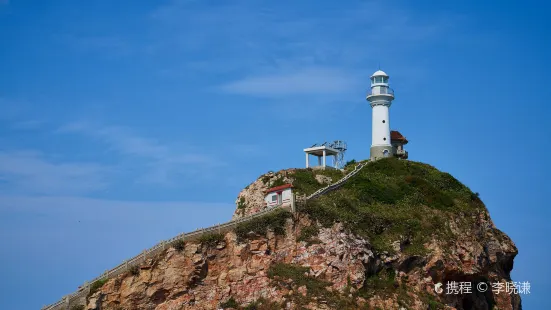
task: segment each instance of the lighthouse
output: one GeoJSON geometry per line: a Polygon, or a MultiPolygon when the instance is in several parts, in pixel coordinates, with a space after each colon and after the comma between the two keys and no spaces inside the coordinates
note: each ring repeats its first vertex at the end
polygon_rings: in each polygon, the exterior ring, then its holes
{"type": "Polygon", "coordinates": [[[389,76],[384,72],[378,69],[371,77],[371,88],[367,95],[366,99],[370,104],[372,108],[372,144],[370,150],[370,157],[372,160],[384,157],[388,157],[393,155],[393,147],[391,143],[391,137],[389,119],[389,109],[394,99],[394,92],[389,86],[389,76]]]}

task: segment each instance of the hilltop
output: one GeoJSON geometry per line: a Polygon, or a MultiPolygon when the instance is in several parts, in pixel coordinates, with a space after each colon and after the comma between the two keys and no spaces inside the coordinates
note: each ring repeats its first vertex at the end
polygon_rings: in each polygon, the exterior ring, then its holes
{"type": "MultiPolygon", "coordinates": [[[[193,242],[178,242],[140,266],[105,282],[96,284],[88,295],[86,309],[154,309],[159,310],[192,309],[493,309],[521,309],[519,294],[477,293],[475,287],[480,282],[492,283],[509,281],[514,259],[518,252],[510,238],[495,227],[480,197],[452,176],[426,164],[392,158],[388,158],[369,163],[337,189],[297,206],[296,214],[280,208],[263,216],[240,224],[232,230],[221,234],[208,234],[193,242]],[[436,282],[471,281],[474,293],[458,295],[436,294],[433,288],[436,282]]],[[[263,210],[264,189],[290,182],[299,195],[307,195],[343,177],[355,167],[351,163],[344,171],[334,170],[291,169],[263,174],[239,194],[234,219],[263,210]]]]}

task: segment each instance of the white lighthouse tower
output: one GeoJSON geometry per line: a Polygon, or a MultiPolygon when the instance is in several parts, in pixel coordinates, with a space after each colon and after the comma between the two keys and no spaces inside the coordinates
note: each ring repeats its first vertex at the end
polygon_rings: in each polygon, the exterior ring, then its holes
{"type": "Polygon", "coordinates": [[[392,156],[393,152],[391,141],[389,118],[389,109],[394,99],[394,92],[388,85],[389,76],[384,72],[378,69],[371,77],[371,89],[367,95],[366,99],[369,101],[372,108],[372,144],[370,150],[370,158],[373,159],[392,156]]]}

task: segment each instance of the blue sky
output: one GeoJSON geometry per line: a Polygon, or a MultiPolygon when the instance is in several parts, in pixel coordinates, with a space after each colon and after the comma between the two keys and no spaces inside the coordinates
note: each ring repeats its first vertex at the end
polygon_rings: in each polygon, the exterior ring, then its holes
{"type": "Polygon", "coordinates": [[[239,190],[269,170],[304,166],[303,148],[319,142],[340,139],[348,142],[347,159],[367,159],[371,140],[371,110],[365,99],[370,75],[380,67],[388,73],[397,97],[390,111],[391,128],[400,130],[409,140],[410,160],[426,162],[452,174],[482,196],[496,225],[513,239],[520,251],[515,261],[513,280],[532,283],[531,295],[522,296],[525,310],[546,307],[545,285],[550,273],[549,258],[550,212],[543,195],[550,192],[548,99],[550,95],[550,36],[549,3],[526,1],[414,1],[178,1],[32,1],[0,0],[0,237],[2,276],[0,283],[0,309],[36,309],[74,291],[77,286],[160,241],[178,233],[229,220],[239,190]]]}

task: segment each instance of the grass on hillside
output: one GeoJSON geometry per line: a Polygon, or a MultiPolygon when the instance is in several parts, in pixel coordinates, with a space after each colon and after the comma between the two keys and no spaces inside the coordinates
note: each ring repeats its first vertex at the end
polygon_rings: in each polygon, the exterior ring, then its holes
{"type": "Polygon", "coordinates": [[[307,245],[308,246],[316,243],[320,243],[320,240],[316,237],[319,233],[319,229],[314,223],[314,225],[303,227],[300,234],[297,239],[298,242],[305,241],[307,245]]]}
{"type": "Polygon", "coordinates": [[[219,242],[224,241],[224,235],[220,233],[206,233],[208,234],[204,234],[199,237],[198,242],[208,247],[216,246],[219,242]]]}
{"type": "Polygon", "coordinates": [[[394,252],[391,243],[401,238],[409,240],[405,247],[405,252],[413,255],[426,253],[423,243],[427,241],[431,234],[436,234],[443,238],[450,237],[451,233],[447,225],[448,220],[453,217],[461,221],[463,225],[470,225],[470,216],[465,216],[458,219],[457,214],[471,215],[478,214],[484,207],[478,196],[448,173],[441,172],[427,164],[391,158],[385,158],[369,164],[340,188],[313,200],[308,201],[300,210],[327,227],[338,221],[342,222],[355,233],[369,239],[376,250],[394,252]]]}
{"type": "Polygon", "coordinates": [[[268,230],[272,230],[277,235],[285,235],[285,226],[286,220],[292,216],[291,212],[287,210],[283,209],[279,209],[267,214],[260,217],[254,218],[248,221],[238,224],[235,230],[238,240],[243,240],[247,238],[248,234],[252,233],[256,235],[266,235],[268,230]]]}
{"type": "Polygon", "coordinates": [[[281,283],[281,281],[287,284],[289,280],[293,285],[295,290],[302,286],[306,287],[306,296],[303,296],[299,293],[295,293],[292,297],[299,306],[305,305],[314,298],[319,302],[326,304],[332,309],[357,309],[357,305],[353,301],[342,296],[335,292],[331,292],[326,289],[327,287],[331,286],[331,283],[311,276],[308,274],[310,268],[292,264],[276,263],[269,267],[269,269],[267,274],[269,278],[276,283],[281,283]]]}
{"type": "Polygon", "coordinates": [[[315,192],[315,191],[328,185],[329,184],[322,184],[317,181],[315,177],[318,175],[326,176],[331,178],[331,183],[334,183],[346,175],[342,171],[335,169],[331,169],[319,170],[308,168],[305,169],[296,169],[291,177],[294,178],[293,185],[297,194],[302,195],[309,195],[315,192]]]}

